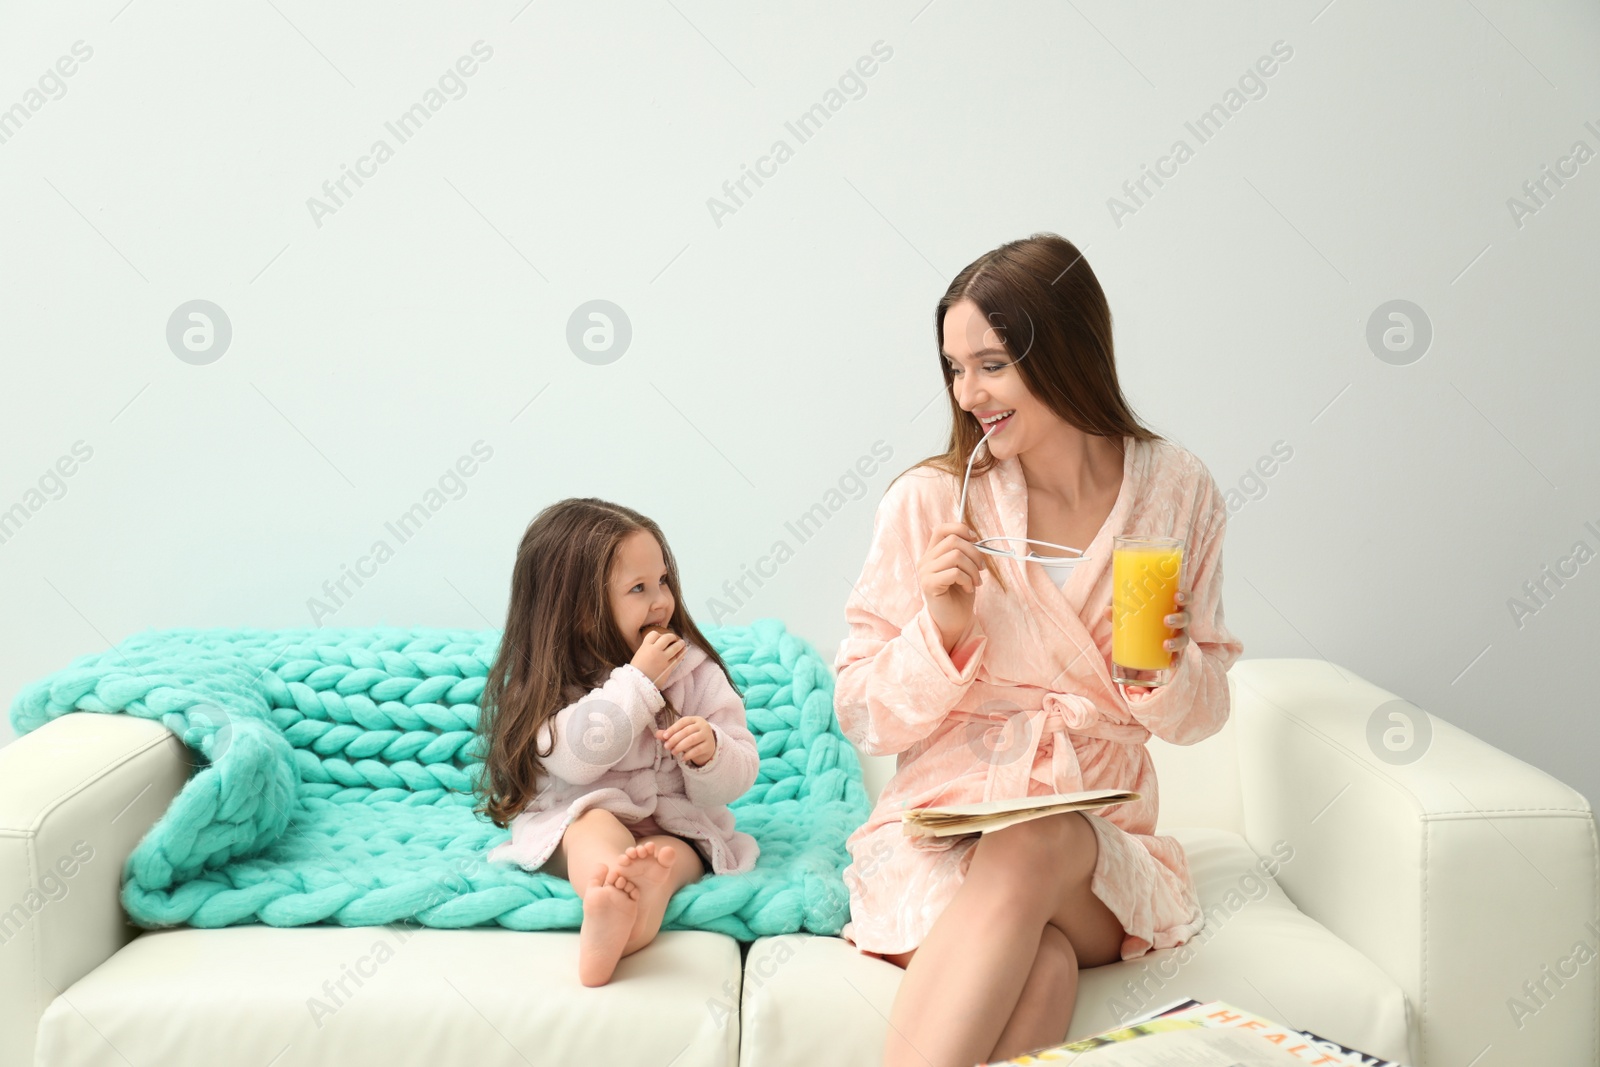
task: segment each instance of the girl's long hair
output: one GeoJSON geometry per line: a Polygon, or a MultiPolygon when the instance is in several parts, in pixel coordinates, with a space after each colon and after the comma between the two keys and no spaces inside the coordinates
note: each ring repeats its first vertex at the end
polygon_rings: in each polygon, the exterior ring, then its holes
{"type": "MultiPolygon", "coordinates": [[[[475,790],[481,801],[475,809],[505,828],[539,793],[538,777],[546,773],[540,760],[554,750],[537,751],[539,730],[549,722],[551,745],[559,743],[553,721],[557,712],[587,695],[633,656],[612,615],[606,585],[621,541],[637,531],[647,531],[659,544],[675,604],[668,626],[688,643],[700,647],[738,689],[724,661],[698,629],[685,606],[675,560],[657,523],[630,508],[595,498],[568,498],[543,509],[527,527],[516,556],[506,623],[498,651],[480,698],[480,731],[485,737],[484,770],[475,790]]],[[[680,714],[668,703],[665,709],[673,721],[680,714]]]]}
{"type": "MultiPolygon", "coordinates": [[[[1161,437],[1141,423],[1124,397],[1115,370],[1111,312],[1098,279],[1073,242],[1052,233],[1040,233],[1004,244],[979,257],[956,275],[935,308],[936,358],[943,376],[952,420],[947,451],[922,459],[908,470],[929,466],[951,474],[959,485],[973,451],[983,436],[977,420],[959,406],[953,386],[953,374],[944,357],[944,324],[948,310],[963,299],[971,300],[1012,358],[1028,390],[1062,419],[1083,432],[1115,439],[1157,440],[1161,437]]],[[[988,449],[972,465],[973,478],[989,470],[995,461],[988,449]]],[[[993,556],[985,555],[984,568],[1006,589],[993,556]]],[[[970,491],[961,520],[973,528],[970,491]]]]}

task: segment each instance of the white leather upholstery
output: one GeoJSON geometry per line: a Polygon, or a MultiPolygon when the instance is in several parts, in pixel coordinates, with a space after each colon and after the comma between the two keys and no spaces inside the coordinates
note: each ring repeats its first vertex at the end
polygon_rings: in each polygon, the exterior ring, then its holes
{"type": "Polygon", "coordinates": [[[32,1063],[35,1032],[41,1014],[59,993],[95,969],[139,931],[127,925],[118,897],[123,864],[139,840],[164,811],[187,778],[190,766],[185,746],[162,725],[130,716],[75,714],[64,717],[0,749],[0,1067],[24,1067],[32,1063]]]}
{"type": "Polygon", "coordinates": [[[1476,1067],[1600,1063],[1600,923],[1600,860],[1593,814],[1585,797],[1548,775],[1432,715],[1430,743],[1419,760],[1398,766],[1377,758],[1367,740],[1368,719],[1396,696],[1325,660],[1240,660],[1231,674],[1247,839],[1258,851],[1279,838],[1292,841],[1299,857],[1279,877],[1294,904],[1383,968],[1405,991],[1418,1017],[1413,1062],[1420,1067],[1472,1064],[1476,1067]],[[1568,963],[1569,977],[1549,983],[1540,969],[1559,967],[1581,941],[1588,945],[1587,964],[1568,963]],[[1527,997],[1523,984],[1547,982],[1543,1006],[1527,997]],[[1538,1011],[1514,1021],[1511,1000],[1514,996],[1538,1011]]]}
{"type": "MultiPolygon", "coordinates": [[[[670,932],[622,963],[611,985],[590,990],[576,983],[576,934],[334,927],[185,929],[131,935],[117,902],[124,859],[184,783],[188,753],[163,727],[131,716],[69,715],[0,749],[0,1067],[115,1064],[386,1062],[716,1064],[876,1063],[901,971],[834,938],[793,935],[756,942],[742,968],[737,941],[705,932],[670,932]],[[370,972],[331,1015],[315,1006],[349,966],[370,972]]],[[[1366,744],[1367,719],[1394,696],[1322,660],[1240,660],[1230,673],[1235,713],[1222,732],[1190,748],[1150,742],[1163,792],[1159,828],[1184,842],[1210,921],[1189,945],[1083,973],[1071,1034],[1088,1033],[1116,1022],[1115,996],[1126,1010],[1187,995],[1227,999],[1421,1067],[1595,1064],[1600,1061],[1600,959],[1571,963],[1577,943],[1600,949],[1595,823],[1585,799],[1546,775],[1435,718],[1427,754],[1404,767],[1383,762],[1366,744]],[[1255,878],[1257,857],[1276,857],[1277,888],[1255,878]],[[1516,996],[1537,1010],[1515,1025],[1507,1001],[1516,996]],[[1529,1001],[1527,982],[1543,982],[1549,994],[1529,1001]],[[1575,966],[1557,985],[1548,975],[1575,966]]],[[[862,759],[873,796],[894,771],[893,757],[862,759]]]]}
{"type": "MultiPolygon", "coordinates": [[[[1407,1021],[1404,994],[1377,966],[1296,909],[1277,886],[1253,866],[1257,858],[1235,833],[1205,828],[1171,831],[1185,846],[1208,919],[1207,929],[1186,945],[1082,972],[1069,1035],[1083,1036],[1111,1027],[1135,1013],[1188,996],[1222,999],[1293,1020],[1323,1035],[1340,1035],[1369,1051],[1403,1059],[1407,1052],[1407,1021]]],[[[750,1067],[805,1067],[822,1062],[842,1066],[877,1067],[888,1031],[888,1017],[903,971],[891,963],[865,956],[840,938],[789,935],[757,941],[748,953],[744,988],[742,1062],[750,1067]]]]}
{"type": "Polygon", "coordinates": [[[738,1062],[740,1020],[735,1008],[742,964],[737,940],[701,931],[664,931],[648,949],[622,959],[610,984],[589,989],[578,982],[576,932],[521,933],[499,929],[442,930],[425,928],[324,926],[287,929],[250,925],[210,930],[183,928],[147,933],[130,943],[50,1005],[39,1027],[37,1067],[214,1067],[219,1064],[413,1064],[500,1067],[588,1064],[671,1064],[675,1067],[731,1067],[738,1062]]]}

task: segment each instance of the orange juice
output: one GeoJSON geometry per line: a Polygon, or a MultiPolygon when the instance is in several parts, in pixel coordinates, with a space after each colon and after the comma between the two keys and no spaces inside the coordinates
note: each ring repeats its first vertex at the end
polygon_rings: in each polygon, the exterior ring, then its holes
{"type": "Polygon", "coordinates": [[[1112,661],[1119,666],[1141,670],[1163,670],[1171,665],[1172,653],[1163,647],[1163,642],[1174,635],[1163,618],[1178,611],[1176,600],[1182,563],[1182,550],[1180,546],[1115,548],[1113,552],[1113,628],[1112,661]]]}

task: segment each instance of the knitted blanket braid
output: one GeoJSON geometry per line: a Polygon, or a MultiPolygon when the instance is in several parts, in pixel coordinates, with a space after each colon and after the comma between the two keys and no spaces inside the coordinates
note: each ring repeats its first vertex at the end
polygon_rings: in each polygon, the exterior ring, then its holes
{"type": "MultiPolygon", "coordinates": [[[[168,809],[136,847],[123,872],[122,902],[132,921],[141,927],[335,924],[360,927],[404,921],[445,928],[496,925],[518,930],[577,929],[582,920],[582,902],[565,879],[483,859],[509,833],[473,812],[472,786],[483,769],[477,702],[496,652],[500,632],[419,628],[149,630],[22,688],[9,713],[18,735],[72,712],[123,713],[160,721],[197,753],[195,770],[168,809]]],[[[851,861],[844,843],[870,812],[859,761],[834,719],[832,674],[815,649],[771,618],[745,625],[703,629],[734,677],[762,758],[757,783],[729,809],[761,846],[757,867],[744,875],[708,875],[672,896],[661,928],[716,930],[742,940],[798,931],[837,935],[850,916],[842,869],[851,861]]]]}

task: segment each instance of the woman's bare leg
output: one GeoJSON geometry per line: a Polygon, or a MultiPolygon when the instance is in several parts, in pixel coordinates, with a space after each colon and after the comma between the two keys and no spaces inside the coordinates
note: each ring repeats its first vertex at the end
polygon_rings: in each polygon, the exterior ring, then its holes
{"type": "Polygon", "coordinates": [[[1060,882],[1060,873],[1035,860],[1033,878],[1015,878],[1006,854],[1017,851],[1013,842],[1031,823],[1022,823],[980,837],[963,882],[909,962],[891,1009],[884,1067],[970,1067],[988,1057],[1015,1009],[1039,948],[1042,930],[1048,915],[1045,897],[1031,881],[1060,882]]]}
{"type": "Polygon", "coordinates": [[[1062,820],[1059,825],[1068,835],[1067,847],[1072,853],[1089,857],[1087,869],[1075,869],[1066,888],[1058,899],[1048,921],[1064,933],[1074,949],[1078,968],[1091,968],[1120,960],[1126,933],[1113,912],[1092,892],[1091,884],[1099,849],[1098,839],[1085,814],[1075,812],[1055,817],[1062,820]]]}
{"type": "MultiPolygon", "coordinates": [[[[1080,902],[1094,870],[1097,848],[1091,829],[1078,813],[1067,813],[1012,826],[983,836],[976,846],[965,880],[909,962],[892,1009],[885,1059],[886,1067],[966,1067],[991,1057],[1019,1006],[1044,938],[1044,927],[1057,913],[1073,913],[1073,927],[1104,940],[1103,926],[1081,921],[1065,901],[1080,902]],[[1040,856],[1061,856],[1058,864],[1040,863],[1040,856]]],[[[1017,1027],[1031,1034],[1045,1027],[1030,1003],[1017,1027]]],[[[1071,1017],[1072,1002],[1056,1003],[1063,1035],[1071,1017]]],[[[1037,1002],[1050,1006],[1051,1001],[1040,991],[1037,1002]]],[[[1075,1001],[1076,971],[1071,990],[1075,1001]]]]}
{"type": "MultiPolygon", "coordinates": [[[[1005,1059],[1063,1042],[1073,1018],[1081,970],[1119,960],[1125,934],[1119,920],[1091,890],[1092,875],[1098,860],[1098,839],[1081,813],[1057,819],[1056,823],[1067,835],[1066,853],[1091,858],[1086,866],[1075,866],[1076,875],[1063,893],[1042,934],[1040,951],[1016,1008],[990,1060],[1005,1059]]],[[[1055,850],[1046,836],[1045,844],[1055,850]]]]}
{"type": "Polygon", "coordinates": [[[1077,990],[1079,969],[1073,947],[1059,928],[1047,922],[1043,928],[1038,951],[1018,1002],[997,1043],[987,1057],[988,1061],[1004,1060],[1063,1042],[1069,1027],[1077,990]]]}

